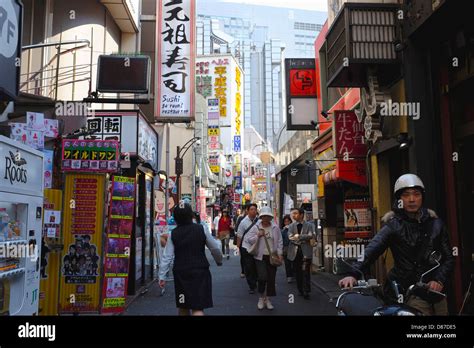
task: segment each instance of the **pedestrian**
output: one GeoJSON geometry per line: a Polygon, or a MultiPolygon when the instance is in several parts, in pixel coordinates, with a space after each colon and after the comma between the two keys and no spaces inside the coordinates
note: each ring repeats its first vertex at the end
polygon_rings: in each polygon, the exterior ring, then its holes
{"type": "MultiPolygon", "coordinates": [[[[393,268],[388,272],[386,281],[384,285],[384,296],[393,301],[397,301],[398,294],[405,294],[410,286],[419,282],[421,275],[433,267],[430,258],[430,253],[437,252],[441,254],[440,267],[434,272],[427,273],[423,280],[429,289],[440,293],[447,287],[455,265],[455,260],[446,227],[443,222],[434,211],[425,207],[425,188],[421,179],[413,174],[405,174],[398,178],[394,186],[394,196],[393,209],[381,218],[384,225],[365,248],[362,261],[353,265],[354,271],[349,271],[350,275],[340,280],[339,285],[343,287],[353,287],[361,273],[368,273],[370,267],[389,247],[395,260],[393,268]],[[395,282],[398,286],[396,294],[393,286],[395,282]]],[[[407,305],[417,309],[425,315],[448,315],[448,307],[446,298],[436,302],[421,291],[404,300],[407,305]]]]}
{"type": "Polygon", "coordinates": [[[310,283],[313,248],[309,240],[316,238],[315,227],[314,225],[304,220],[305,212],[303,208],[294,208],[291,212],[292,216],[291,217],[294,221],[288,228],[288,236],[290,241],[287,258],[293,262],[293,266],[296,276],[297,286],[300,296],[302,296],[306,299],[310,299],[311,285],[311,281],[310,283]]]}
{"type": "Polygon", "coordinates": [[[203,220],[201,220],[200,213],[196,211],[194,214],[193,223],[195,223],[199,225],[202,225],[206,233],[212,234],[211,233],[208,224],[203,220]]]}
{"type": "Polygon", "coordinates": [[[285,269],[287,278],[287,282],[290,283],[294,282],[295,278],[295,276],[293,268],[293,262],[291,261],[287,258],[288,254],[288,250],[290,243],[290,241],[288,235],[288,228],[289,226],[292,222],[290,215],[285,215],[283,218],[283,223],[281,231],[283,243],[283,254],[285,265],[285,269]]]}
{"type": "MultiPolygon", "coordinates": [[[[239,243],[238,230],[239,226],[242,221],[247,215],[248,209],[248,205],[246,205],[243,211],[243,213],[239,208],[237,211],[238,215],[235,223],[235,235],[234,244],[239,252],[240,253],[239,243]]],[[[240,255],[240,260],[241,270],[240,277],[243,278],[245,277],[244,262],[244,261],[241,254],[240,255]]]]}
{"type": "Polygon", "coordinates": [[[257,243],[257,251],[254,257],[256,265],[258,280],[258,287],[259,299],[256,307],[261,311],[265,306],[270,310],[275,309],[269,298],[276,296],[276,288],[275,284],[277,267],[270,262],[271,255],[276,251],[281,262],[283,262],[283,243],[280,229],[273,221],[273,215],[270,207],[262,207],[260,214],[260,221],[249,230],[247,238],[248,242],[252,246],[257,243]]]}
{"type": "Polygon", "coordinates": [[[249,294],[254,294],[257,286],[257,274],[255,260],[247,251],[250,246],[248,242],[245,238],[249,231],[258,221],[257,214],[258,214],[257,205],[252,203],[247,206],[247,216],[240,222],[237,234],[238,238],[238,243],[241,260],[243,260],[244,266],[244,272],[249,288],[249,294]]]}
{"type": "Polygon", "coordinates": [[[222,253],[228,260],[230,257],[229,243],[230,241],[230,230],[232,222],[228,212],[228,210],[224,209],[221,217],[218,224],[218,237],[221,241],[222,245],[222,253]]]}
{"type": "Polygon", "coordinates": [[[217,215],[215,217],[213,221],[212,228],[212,235],[215,237],[217,237],[218,226],[221,215],[221,214],[220,210],[217,215]]]}
{"type": "Polygon", "coordinates": [[[208,262],[205,251],[205,246],[208,247],[218,267],[222,265],[222,255],[217,241],[200,225],[193,223],[193,212],[191,206],[186,203],[184,207],[176,206],[173,212],[174,219],[178,226],[171,231],[164,252],[160,261],[159,278],[159,284],[162,289],[166,286],[165,278],[174,259],[173,273],[174,278],[176,306],[179,310],[179,315],[187,315],[191,314],[196,316],[200,315],[204,315],[204,309],[213,307],[212,294],[212,280],[208,262]]]}
{"type": "Polygon", "coordinates": [[[237,229],[236,224],[237,226],[237,221],[239,217],[241,214],[241,210],[242,209],[238,208],[232,218],[231,233],[231,238],[233,242],[233,246],[237,244],[237,239],[236,235],[237,229]]]}

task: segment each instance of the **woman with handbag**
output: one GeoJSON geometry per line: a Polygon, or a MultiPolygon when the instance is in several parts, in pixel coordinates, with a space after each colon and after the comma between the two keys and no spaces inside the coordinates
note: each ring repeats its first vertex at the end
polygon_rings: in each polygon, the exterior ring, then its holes
{"type": "Polygon", "coordinates": [[[251,246],[248,252],[254,256],[257,270],[259,299],[257,307],[260,311],[265,307],[270,310],[275,309],[269,298],[276,296],[275,284],[277,267],[283,265],[283,252],[282,254],[283,245],[281,233],[279,227],[272,221],[274,216],[270,207],[263,207],[259,215],[260,220],[248,233],[248,241],[251,246]]]}
{"type": "Polygon", "coordinates": [[[218,226],[218,237],[221,241],[222,245],[222,254],[227,257],[228,261],[230,257],[230,249],[229,245],[230,239],[230,231],[232,223],[232,221],[229,215],[228,210],[223,210],[222,215],[219,221],[218,226]]]}

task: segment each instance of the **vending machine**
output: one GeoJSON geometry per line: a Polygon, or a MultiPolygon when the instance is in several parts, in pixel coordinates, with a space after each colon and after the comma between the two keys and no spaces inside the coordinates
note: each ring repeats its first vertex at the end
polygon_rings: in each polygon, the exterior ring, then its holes
{"type": "Polygon", "coordinates": [[[38,315],[40,266],[42,227],[43,187],[43,154],[27,146],[0,135],[0,315],[38,315]]]}

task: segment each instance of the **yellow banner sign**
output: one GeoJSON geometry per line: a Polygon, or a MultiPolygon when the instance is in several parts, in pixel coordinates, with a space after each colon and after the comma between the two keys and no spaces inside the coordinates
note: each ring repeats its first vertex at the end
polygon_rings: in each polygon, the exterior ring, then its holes
{"type": "Polygon", "coordinates": [[[99,313],[99,302],[101,285],[100,272],[102,260],[102,237],[104,216],[105,175],[67,174],[66,179],[64,197],[65,202],[64,207],[63,240],[64,246],[60,272],[60,280],[59,313],[99,313]]]}

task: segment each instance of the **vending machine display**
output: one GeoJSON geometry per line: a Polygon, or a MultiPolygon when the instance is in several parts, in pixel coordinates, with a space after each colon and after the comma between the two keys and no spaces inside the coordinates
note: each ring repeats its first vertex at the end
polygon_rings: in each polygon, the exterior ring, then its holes
{"type": "Polygon", "coordinates": [[[29,147],[0,135],[0,167],[2,171],[0,178],[0,315],[38,315],[41,243],[42,231],[43,179],[43,154],[29,147]]]}

